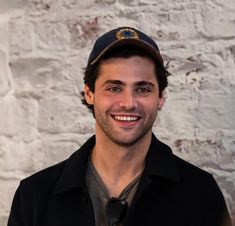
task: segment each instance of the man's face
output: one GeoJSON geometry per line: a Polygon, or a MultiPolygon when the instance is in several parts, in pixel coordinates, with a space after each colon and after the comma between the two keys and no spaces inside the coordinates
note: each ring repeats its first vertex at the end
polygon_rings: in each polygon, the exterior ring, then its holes
{"type": "Polygon", "coordinates": [[[133,144],[147,136],[151,136],[152,128],[154,122],[156,118],[158,109],[162,107],[163,103],[163,97],[159,98],[159,89],[155,74],[155,66],[153,61],[147,58],[136,56],[134,56],[127,59],[123,58],[112,58],[107,60],[103,60],[100,65],[100,69],[98,77],[95,83],[95,90],[93,94],[87,86],[85,86],[85,96],[88,103],[94,105],[94,110],[96,121],[96,134],[117,144],[126,146],[133,144]]]}

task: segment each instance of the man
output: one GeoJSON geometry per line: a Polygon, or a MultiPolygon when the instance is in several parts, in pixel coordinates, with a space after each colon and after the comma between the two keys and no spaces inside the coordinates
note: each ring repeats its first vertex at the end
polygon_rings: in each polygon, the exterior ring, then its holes
{"type": "Polygon", "coordinates": [[[164,101],[164,90],[167,85],[168,72],[164,66],[163,59],[155,42],[145,34],[138,30],[128,27],[113,29],[102,36],[97,40],[89,57],[84,79],[83,103],[92,111],[96,121],[96,133],[83,146],[68,159],[56,165],[42,171],[22,181],[15,195],[9,219],[8,226],[112,226],[116,225],[135,226],[230,226],[231,222],[223,196],[214,179],[210,174],[194,166],[175,156],[169,147],[158,140],[152,133],[152,129],[158,110],[162,108],[164,101]]]}

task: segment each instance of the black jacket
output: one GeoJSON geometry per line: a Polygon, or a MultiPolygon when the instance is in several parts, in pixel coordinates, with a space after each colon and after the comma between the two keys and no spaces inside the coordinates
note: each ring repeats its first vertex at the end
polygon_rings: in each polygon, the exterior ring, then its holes
{"type": "MultiPolygon", "coordinates": [[[[137,191],[129,209],[127,217],[124,226],[230,226],[231,222],[223,196],[213,177],[208,173],[194,166],[174,155],[169,147],[156,139],[154,135],[146,158],[146,166],[140,181],[137,191]]],[[[95,226],[93,207],[86,188],[85,181],[85,177],[88,158],[90,151],[95,143],[95,137],[92,137],[77,151],[67,160],[37,173],[21,181],[20,185],[15,194],[9,219],[8,226],[95,226]]]]}

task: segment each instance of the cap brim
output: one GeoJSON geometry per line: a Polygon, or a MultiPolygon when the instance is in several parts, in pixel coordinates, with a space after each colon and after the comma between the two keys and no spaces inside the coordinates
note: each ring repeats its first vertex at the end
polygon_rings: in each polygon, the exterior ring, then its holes
{"type": "Polygon", "coordinates": [[[90,65],[92,65],[96,63],[103,55],[112,49],[116,47],[118,47],[128,45],[135,46],[144,50],[154,59],[163,65],[164,63],[164,61],[159,51],[155,48],[146,42],[142,40],[138,39],[120,39],[113,42],[104,49],[94,60],[90,62],[90,65]]]}

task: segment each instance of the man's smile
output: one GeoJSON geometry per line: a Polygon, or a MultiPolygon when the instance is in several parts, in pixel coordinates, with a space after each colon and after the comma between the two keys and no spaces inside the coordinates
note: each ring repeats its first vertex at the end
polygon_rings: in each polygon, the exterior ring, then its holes
{"type": "Polygon", "coordinates": [[[116,121],[123,122],[136,122],[141,118],[140,116],[126,115],[111,115],[113,119],[114,118],[116,121]]]}

